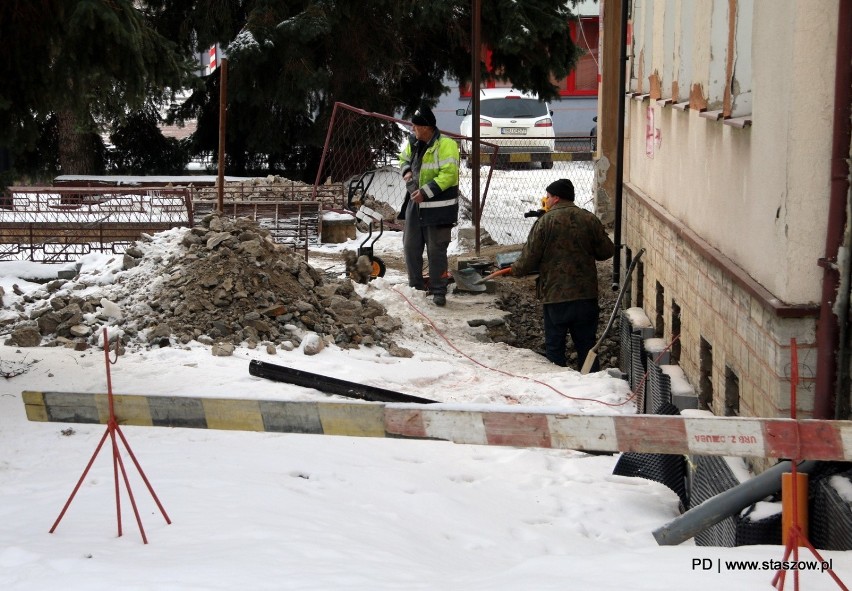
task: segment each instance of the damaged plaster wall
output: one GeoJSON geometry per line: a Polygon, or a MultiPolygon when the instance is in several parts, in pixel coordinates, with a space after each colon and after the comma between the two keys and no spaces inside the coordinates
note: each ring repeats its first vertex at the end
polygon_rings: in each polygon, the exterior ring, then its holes
{"type": "MultiPolygon", "coordinates": [[[[671,36],[689,50],[679,51],[678,75],[691,71],[693,78],[676,80],[678,90],[691,89],[694,100],[685,111],[647,100],[628,100],[628,135],[625,179],[718,249],[783,302],[808,303],[820,300],[820,272],[817,263],[824,240],[830,178],[829,159],[831,124],[829,105],[832,101],[838,1],[781,4],[759,0],[700,2],[687,14],[675,3],[676,14],[669,16],[654,13],[672,9],[671,3],[636,0],[633,7],[642,24],[634,27],[636,37],[648,34],[647,23],[693,28],[671,36]],[[737,56],[749,52],[750,60],[733,59],[736,88],[749,91],[751,128],[728,125],[697,110],[703,97],[709,110],[718,102],[720,110],[724,85],[715,87],[709,75],[728,63],[727,52],[713,53],[715,37],[728,43],[735,38],[737,56]],[[646,150],[648,107],[654,108],[655,148],[651,156],[646,150]],[[722,18],[732,4],[736,9],[734,24],[722,18]],[[717,68],[709,67],[718,59],[723,60],[717,68]],[[691,55],[691,65],[681,63],[691,55]]],[[[650,67],[660,67],[662,99],[670,98],[674,80],[666,79],[664,56],[641,56],[650,67]]],[[[631,51],[663,51],[665,44],[653,40],[666,38],[654,30],[652,40],[636,39],[631,51]]],[[[650,88],[647,69],[643,81],[632,79],[632,90],[650,88]]],[[[743,104],[733,95],[732,104],[742,108],[743,104]]]]}

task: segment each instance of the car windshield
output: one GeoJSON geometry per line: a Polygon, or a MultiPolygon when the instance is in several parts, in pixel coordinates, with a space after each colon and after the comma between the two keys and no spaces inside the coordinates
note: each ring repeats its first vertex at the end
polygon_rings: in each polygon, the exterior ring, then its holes
{"type": "Polygon", "coordinates": [[[520,98],[502,98],[498,99],[491,99],[481,100],[480,105],[480,115],[493,118],[533,118],[547,116],[548,112],[546,104],[540,101],[534,99],[520,98]]]}

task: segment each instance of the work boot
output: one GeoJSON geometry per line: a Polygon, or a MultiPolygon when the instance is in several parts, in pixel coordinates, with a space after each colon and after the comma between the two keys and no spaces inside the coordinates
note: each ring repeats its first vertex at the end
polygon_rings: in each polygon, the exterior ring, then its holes
{"type": "Polygon", "coordinates": [[[435,294],[433,298],[433,300],[434,304],[440,307],[441,307],[445,306],[446,302],[446,298],[444,294],[435,294]]]}

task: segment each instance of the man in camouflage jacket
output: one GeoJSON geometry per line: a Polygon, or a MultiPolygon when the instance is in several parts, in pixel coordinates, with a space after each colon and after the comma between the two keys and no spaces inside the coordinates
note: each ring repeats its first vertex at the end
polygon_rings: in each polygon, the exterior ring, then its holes
{"type": "MultiPolygon", "coordinates": [[[[512,266],[512,275],[521,276],[538,271],[543,302],[546,357],[558,366],[566,366],[566,342],[569,331],[577,352],[577,369],[581,368],[587,355],[594,345],[599,317],[597,261],[607,260],[614,255],[615,247],[599,219],[592,213],[574,205],[574,187],[569,179],[559,179],[547,187],[545,214],[535,223],[520,256],[512,266]]],[[[596,359],[590,371],[599,371],[599,364],[596,359]]]]}

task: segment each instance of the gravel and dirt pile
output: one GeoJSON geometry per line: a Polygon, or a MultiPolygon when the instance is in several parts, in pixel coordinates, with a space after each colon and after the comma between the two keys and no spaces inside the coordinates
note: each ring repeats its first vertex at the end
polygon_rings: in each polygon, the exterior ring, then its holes
{"type": "Polygon", "coordinates": [[[214,346],[214,354],[226,354],[236,344],[294,349],[309,332],[322,337],[319,346],[331,342],[345,348],[366,345],[381,345],[395,355],[410,356],[410,352],[395,346],[388,336],[400,326],[399,320],[388,315],[381,304],[357,294],[351,281],[326,278],[287,247],[275,244],[268,233],[251,220],[209,215],[195,228],[180,231],[181,237],[171,237],[169,249],[154,243],[163,236],[145,237],[124,253],[123,270],[113,283],[93,291],[82,276],[52,281],[33,295],[27,296],[28,308],[19,302],[20,310],[30,309],[28,317],[14,327],[6,344],[24,346],[51,344],[84,348],[98,343],[102,326],[109,325],[110,337],[116,332],[123,345],[134,344],[168,346],[197,341],[214,346]]]}

